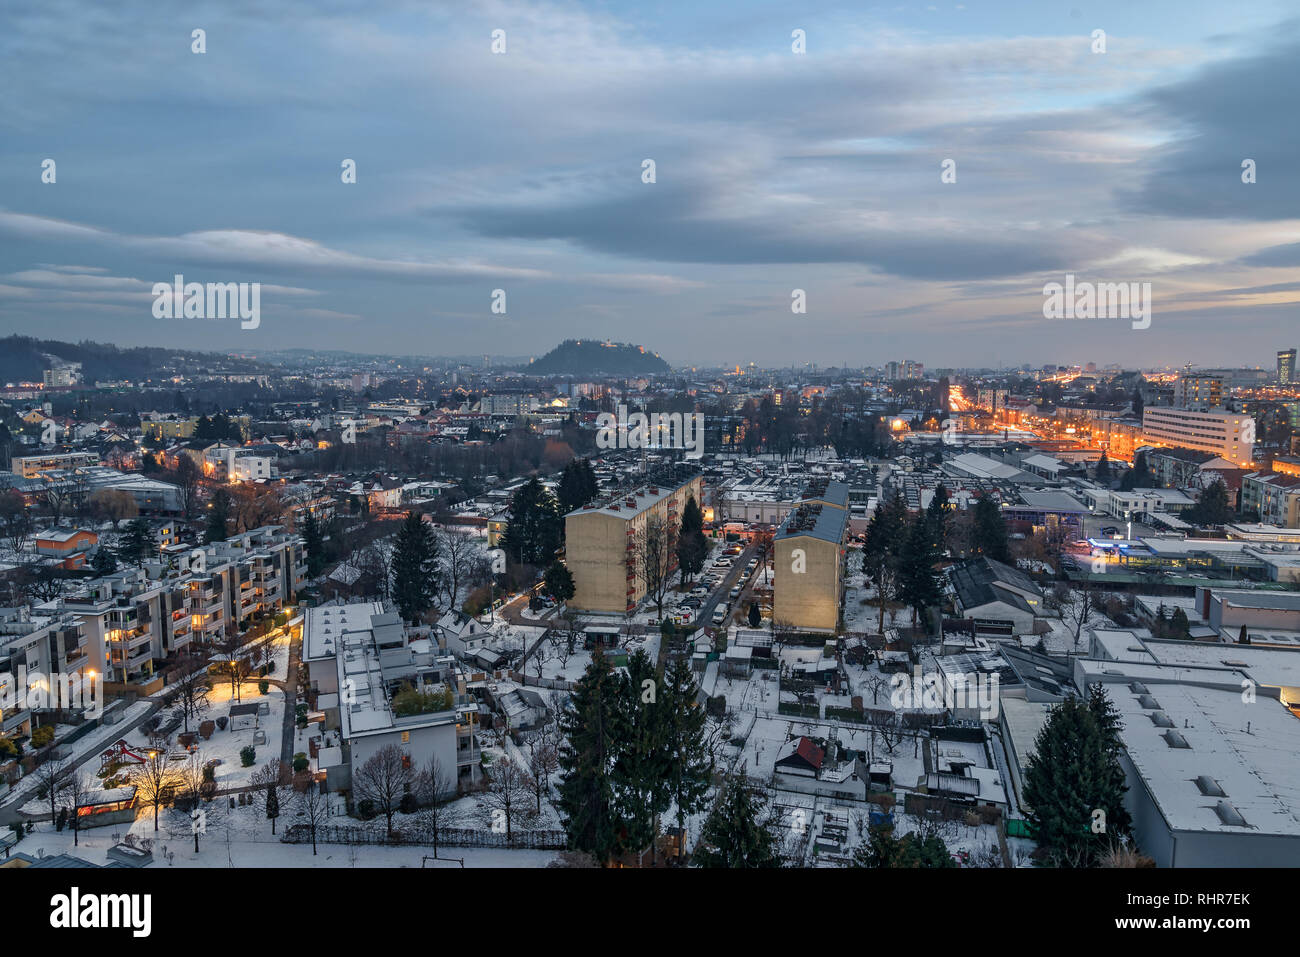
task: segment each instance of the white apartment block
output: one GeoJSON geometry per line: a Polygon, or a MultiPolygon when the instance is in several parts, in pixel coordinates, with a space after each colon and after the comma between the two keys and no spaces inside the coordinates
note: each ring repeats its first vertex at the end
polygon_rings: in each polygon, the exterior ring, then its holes
{"type": "Polygon", "coordinates": [[[1253,418],[1249,415],[1192,409],[1159,407],[1145,409],[1143,416],[1143,434],[1148,444],[1194,449],[1212,453],[1240,466],[1249,465],[1253,458],[1254,428],[1253,418]]]}

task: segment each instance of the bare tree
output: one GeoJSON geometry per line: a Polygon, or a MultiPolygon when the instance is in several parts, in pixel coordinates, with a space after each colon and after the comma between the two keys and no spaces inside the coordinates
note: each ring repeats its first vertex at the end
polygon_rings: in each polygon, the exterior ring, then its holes
{"type": "Polygon", "coordinates": [[[416,779],[409,759],[397,745],[390,744],[378,750],[364,763],[354,779],[354,792],[357,799],[370,801],[386,818],[387,831],[391,833],[393,815],[398,809],[404,795],[411,791],[416,779]]]}
{"type": "Polygon", "coordinates": [[[292,794],[292,777],[291,766],[274,757],[259,769],[254,771],[250,778],[250,784],[257,789],[261,796],[266,816],[271,822],[273,836],[276,832],[276,821],[292,794]]]}
{"type": "Polygon", "coordinates": [[[179,458],[175,470],[170,477],[173,484],[177,487],[179,500],[183,517],[187,520],[193,517],[194,508],[197,503],[201,472],[198,466],[190,456],[184,455],[179,458]]]}
{"type": "Polygon", "coordinates": [[[500,832],[500,828],[504,826],[507,842],[512,840],[514,823],[522,807],[526,805],[531,795],[527,772],[509,757],[502,757],[487,768],[486,773],[488,787],[483,793],[483,801],[491,812],[491,825],[494,832],[500,832]]]}
{"type": "Polygon", "coordinates": [[[454,794],[456,787],[455,779],[444,767],[435,755],[426,767],[418,773],[415,790],[422,807],[417,816],[417,826],[431,835],[434,851],[433,857],[437,858],[440,835],[444,829],[455,826],[460,821],[460,814],[452,801],[447,799],[447,795],[454,794]]]}
{"type": "Polygon", "coordinates": [[[209,808],[202,805],[209,803],[216,789],[215,782],[207,780],[205,772],[205,762],[200,752],[192,752],[186,760],[170,771],[171,783],[185,796],[185,806],[188,810],[191,832],[194,839],[194,852],[199,853],[199,835],[206,832],[212,813],[216,806],[209,808]]]}
{"type": "Polygon", "coordinates": [[[177,664],[177,676],[173,679],[178,709],[182,715],[184,732],[188,733],[191,720],[197,723],[210,706],[209,696],[211,689],[209,676],[203,661],[197,657],[187,656],[177,664]]]}
{"type": "Polygon", "coordinates": [[[543,796],[549,794],[551,776],[559,769],[559,754],[556,745],[550,740],[548,735],[536,734],[527,742],[528,756],[527,772],[536,800],[536,811],[540,815],[543,796]]]}
{"type": "Polygon", "coordinates": [[[890,687],[890,680],[885,676],[875,671],[867,671],[864,678],[864,683],[871,696],[873,705],[878,704],[880,694],[890,687]]]}
{"type": "Polygon", "coordinates": [[[54,747],[46,747],[42,753],[44,759],[33,773],[37,787],[37,791],[48,803],[51,816],[51,823],[53,826],[59,807],[59,790],[65,785],[69,764],[66,759],[55,757],[54,747]]]}
{"type": "Polygon", "coordinates": [[[223,669],[230,681],[232,700],[238,703],[241,699],[240,694],[243,682],[247,677],[249,669],[243,657],[244,647],[241,637],[235,629],[232,622],[225,633],[218,639],[215,649],[215,657],[221,664],[223,669]]]}
{"type": "Polygon", "coordinates": [[[658,618],[663,618],[663,603],[669,590],[675,547],[672,532],[666,520],[657,515],[649,514],[642,529],[635,537],[633,555],[636,575],[645,589],[646,597],[655,602],[658,618]]]}
{"type": "Polygon", "coordinates": [[[441,541],[440,552],[445,573],[443,583],[446,590],[449,607],[456,608],[460,586],[469,582],[473,576],[475,565],[486,561],[479,543],[470,536],[443,529],[437,533],[441,541]]]}
{"type": "Polygon", "coordinates": [[[544,666],[551,656],[546,643],[539,641],[533,651],[530,659],[536,673],[536,677],[540,683],[544,675],[544,666]]]}
{"type": "Polygon", "coordinates": [[[87,803],[90,796],[97,788],[90,776],[78,772],[74,770],[67,775],[66,783],[63,789],[63,794],[65,805],[70,811],[70,819],[69,824],[74,834],[74,846],[79,846],[80,811],[87,803]]]}
{"type": "Polygon", "coordinates": [[[168,770],[168,756],[162,749],[153,748],[147,752],[145,760],[132,768],[130,775],[131,784],[136,787],[136,794],[142,805],[153,809],[154,831],[158,831],[158,820],[159,808],[174,785],[174,775],[168,770]]]}
{"type": "Polygon", "coordinates": [[[317,782],[308,779],[304,790],[299,792],[297,800],[297,806],[299,813],[303,818],[311,837],[314,857],[317,853],[317,835],[319,830],[324,824],[328,817],[328,799],[326,794],[321,791],[317,782]]]}
{"type": "Polygon", "coordinates": [[[1060,590],[1054,596],[1063,621],[1072,632],[1074,649],[1078,650],[1082,629],[1090,620],[1095,609],[1096,601],[1094,590],[1086,585],[1080,588],[1072,590],[1067,587],[1060,590]]]}

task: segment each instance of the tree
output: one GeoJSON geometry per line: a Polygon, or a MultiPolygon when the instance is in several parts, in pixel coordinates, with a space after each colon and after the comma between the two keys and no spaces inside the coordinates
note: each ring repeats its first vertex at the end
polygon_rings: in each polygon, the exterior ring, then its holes
{"type": "Polygon", "coordinates": [[[526,806],[531,788],[527,772],[509,756],[498,759],[484,769],[488,785],[482,795],[483,801],[491,813],[491,825],[494,832],[499,832],[504,827],[507,843],[513,839],[513,828],[522,807],[526,806]]]}
{"type": "Polygon", "coordinates": [[[972,549],[975,554],[984,556],[1003,563],[1009,563],[1011,558],[1006,524],[997,501],[988,495],[982,495],[975,501],[972,531],[972,549]]]}
{"type": "Polygon", "coordinates": [[[729,775],[724,782],[720,800],[708,816],[703,827],[700,843],[694,855],[694,862],[701,867],[742,868],[764,868],[777,867],[779,863],[773,847],[772,834],[758,821],[764,801],[741,775],[729,775]]]}
{"type": "Polygon", "coordinates": [[[502,548],[516,563],[536,565],[548,563],[560,546],[562,522],[556,497],[534,477],[515,492],[511,502],[507,526],[500,543],[502,548]]]}
{"type": "Polygon", "coordinates": [[[944,484],[940,483],[937,487],[926,510],[925,517],[933,545],[934,553],[938,556],[942,555],[946,547],[948,535],[948,523],[950,496],[944,484]]]}
{"type": "Polygon", "coordinates": [[[21,551],[32,531],[33,524],[27,504],[23,495],[15,489],[9,489],[0,494],[0,521],[3,525],[5,537],[11,550],[21,551]]]}
{"type": "Polygon", "coordinates": [[[1131,491],[1136,488],[1149,488],[1155,486],[1156,482],[1149,468],[1145,451],[1139,451],[1134,458],[1133,468],[1124,474],[1121,479],[1119,487],[1121,491],[1131,491]]]}
{"type": "Polygon", "coordinates": [[[574,459],[563,470],[557,492],[558,506],[561,513],[566,514],[580,508],[595,498],[599,490],[595,474],[590,461],[585,459],[574,459]]]}
{"type": "Polygon", "coordinates": [[[705,807],[714,766],[713,752],[707,745],[705,736],[706,714],[698,702],[698,685],[687,661],[678,657],[668,666],[665,676],[662,700],[659,706],[663,709],[664,737],[668,751],[667,767],[664,773],[676,812],[677,824],[684,838],[686,819],[705,807]]]}
{"type": "Polygon", "coordinates": [[[941,838],[935,832],[906,834],[901,839],[894,836],[894,827],[888,823],[869,827],[868,841],[856,848],[852,866],[870,868],[952,868],[956,866],[951,854],[941,838]]]}
{"type": "Polygon", "coordinates": [[[1184,512],[1182,517],[1188,521],[1201,526],[1223,525],[1232,520],[1232,510],[1229,504],[1226,485],[1220,478],[1216,478],[1210,485],[1202,490],[1195,505],[1184,512]]]}
{"type": "Polygon", "coordinates": [[[175,787],[184,794],[190,811],[191,831],[194,841],[194,852],[199,853],[199,835],[205,833],[210,820],[210,812],[215,812],[217,806],[201,807],[204,803],[209,803],[216,790],[215,783],[208,775],[206,762],[198,751],[191,753],[179,767],[169,770],[167,788],[175,787]]]}
{"type": "Polygon", "coordinates": [[[317,836],[319,828],[323,826],[329,815],[327,795],[321,791],[317,783],[308,779],[304,790],[299,793],[296,801],[298,813],[307,828],[311,838],[314,857],[317,853],[317,836]]]}
{"type": "Polygon", "coordinates": [[[187,455],[181,455],[178,460],[176,468],[171,477],[171,481],[177,488],[182,514],[186,520],[191,519],[198,497],[198,492],[201,476],[201,471],[193,459],[187,455]]]}
{"type": "Polygon", "coordinates": [[[128,524],[125,532],[119,541],[117,551],[118,559],[140,566],[153,551],[154,541],[152,531],[147,519],[140,517],[133,520],[128,524]]]}
{"type": "Polygon", "coordinates": [[[648,514],[642,529],[635,535],[633,549],[634,570],[644,589],[647,598],[655,603],[658,618],[663,618],[663,603],[669,590],[674,556],[674,543],[666,520],[658,514],[648,514]]]}
{"type": "Polygon", "coordinates": [[[1144,400],[1140,388],[1134,390],[1131,401],[1132,409],[1135,417],[1141,420],[1144,413],[1144,400]]]}
{"type": "Polygon", "coordinates": [[[290,766],[277,758],[269,761],[260,768],[253,772],[250,778],[250,784],[262,794],[266,816],[271,822],[273,835],[275,834],[276,822],[291,794],[292,771],[290,766]]]}
{"type": "Polygon", "coordinates": [[[99,545],[96,550],[91,563],[92,571],[96,577],[102,577],[111,574],[117,570],[118,564],[112,549],[104,545],[99,545]]]}
{"type": "Polygon", "coordinates": [[[224,485],[218,487],[209,504],[205,529],[205,542],[209,543],[225,540],[228,534],[228,526],[232,504],[232,497],[228,488],[224,485]]]}
{"type": "Polygon", "coordinates": [[[455,607],[459,596],[461,586],[470,582],[480,566],[486,565],[486,559],[478,542],[470,536],[445,530],[438,535],[444,573],[444,584],[450,608],[455,607]]]}
{"type": "Polygon", "coordinates": [[[244,647],[240,635],[233,630],[227,630],[216,642],[214,658],[219,661],[230,682],[232,700],[236,702],[241,700],[242,683],[248,677],[249,667],[243,656],[244,647]]]}
{"type": "Polygon", "coordinates": [[[934,530],[927,516],[919,514],[909,531],[898,572],[898,597],[913,611],[913,625],[923,621],[928,631],[929,623],[927,613],[929,609],[938,605],[943,597],[942,578],[936,567],[939,554],[934,539],[934,530]]]}
{"type": "Polygon", "coordinates": [[[409,759],[395,743],[379,748],[363,765],[354,778],[354,796],[359,801],[370,801],[378,811],[385,815],[387,832],[392,832],[392,820],[404,796],[411,791],[415,778],[409,759]]]}
{"type": "Polygon", "coordinates": [[[536,799],[536,811],[540,815],[542,798],[549,793],[551,777],[559,768],[558,749],[547,735],[536,734],[527,742],[527,775],[536,799]]]}
{"type": "Polygon", "coordinates": [[[544,578],[544,585],[547,592],[556,600],[562,602],[567,601],[572,598],[575,593],[575,586],[572,574],[563,563],[556,561],[547,569],[544,578]]]}
{"type": "Polygon", "coordinates": [[[144,761],[133,766],[129,776],[131,783],[136,789],[137,798],[143,807],[153,807],[154,832],[158,831],[158,820],[159,808],[173,785],[173,774],[169,772],[167,755],[162,749],[152,748],[146,754],[144,761]]]}
{"type": "Polygon", "coordinates": [[[191,720],[196,723],[208,709],[211,686],[206,666],[199,658],[185,657],[178,663],[177,674],[172,680],[178,708],[182,716],[184,733],[189,733],[191,720]]]}
{"type": "Polygon", "coordinates": [[[688,581],[701,571],[708,553],[708,542],[703,533],[703,513],[692,495],[683,508],[680,531],[677,543],[677,558],[683,581],[688,581]]]}
{"type": "Polygon", "coordinates": [[[1034,752],[1026,768],[1024,794],[1028,820],[1038,845],[1060,866],[1087,866],[1092,864],[1127,819],[1122,806],[1123,790],[1116,785],[1124,775],[1092,708],[1080,699],[1069,698],[1053,708],[1035,741],[1034,752]],[[1098,809],[1106,826],[1105,832],[1094,832],[1093,825],[1098,809]]]}
{"type": "Polygon", "coordinates": [[[1098,483],[1103,486],[1108,486],[1111,479],[1111,466],[1107,455],[1105,450],[1096,464],[1095,471],[1095,478],[1098,483]]]}
{"type": "Polygon", "coordinates": [[[301,530],[303,539],[308,578],[315,578],[323,573],[326,562],[323,538],[319,524],[312,512],[307,510],[303,520],[301,530]]]}
{"type": "Polygon", "coordinates": [[[1056,598],[1062,620],[1071,630],[1075,649],[1078,649],[1083,626],[1088,623],[1095,608],[1096,599],[1092,588],[1085,584],[1076,590],[1063,586],[1056,598]]]}
{"type": "Polygon", "coordinates": [[[907,511],[906,505],[901,496],[896,493],[878,507],[868,526],[863,553],[863,568],[866,578],[876,591],[879,608],[879,630],[883,635],[886,604],[894,597],[904,548],[907,511]]]}
{"type": "Polygon", "coordinates": [[[632,850],[640,851],[648,846],[653,848],[658,828],[658,818],[670,806],[671,794],[668,772],[671,749],[664,720],[668,712],[658,701],[659,678],[653,661],[644,649],[638,649],[629,656],[626,669],[620,677],[618,704],[621,725],[624,729],[613,769],[615,788],[626,823],[626,841],[632,850]]]}
{"type": "Polygon", "coordinates": [[[751,628],[759,628],[761,624],[761,612],[758,603],[752,600],[749,605],[747,619],[751,628]]]}
{"type": "Polygon", "coordinates": [[[621,836],[624,826],[616,800],[612,770],[621,738],[618,703],[618,678],[613,672],[609,661],[597,648],[590,664],[571,693],[568,705],[558,719],[565,737],[559,756],[561,776],[557,806],[561,814],[570,849],[587,852],[603,866],[623,848],[621,836]]]}
{"type": "Polygon", "coordinates": [[[52,824],[57,816],[59,805],[59,791],[65,784],[70,765],[68,760],[55,757],[53,749],[46,745],[41,755],[42,760],[33,773],[38,793],[48,802],[52,824]]]}
{"type": "Polygon", "coordinates": [[[425,522],[420,512],[410,511],[397,535],[393,555],[393,598],[404,620],[415,623],[436,601],[439,564],[437,540],[430,525],[425,522]]]}
{"type": "Polygon", "coordinates": [[[133,496],[121,489],[100,489],[91,495],[90,502],[93,511],[111,521],[115,530],[122,520],[136,518],[139,514],[139,508],[133,496]]]}
{"type": "Polygon", "coordinates": [[[417,826],[428,832],[432,838],[435,859],[437,857],[440,835],[443,830],[453,826],[459,821],[460,813],[452,802],[447,799],[447,795],[456,793],[456,781],[450,772],[446,771],[437,757],[432,756],[426,768],[418,772],[415,790],[422,809],[417,813],[417,826]]]}
{"type": "Polygon", "coordinates": [[[63,791],[63,796],[70,815],[70,825],[74,835],[74,846],[79,846],[80,811],[87,803],[90,797],[97,789],[96,783],[88,776],[74,770],[67,776],[63,791]]]}

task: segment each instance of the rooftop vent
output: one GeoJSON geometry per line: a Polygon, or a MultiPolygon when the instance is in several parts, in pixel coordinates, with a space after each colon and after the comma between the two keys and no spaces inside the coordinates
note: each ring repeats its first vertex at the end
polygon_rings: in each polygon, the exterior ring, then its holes
{"type": "Polygon", "coordinates": [[[1220,800],[1215,806],[1215,810],[1223,824],[1230,826],[1243,827],[1249,826],[1241,814],[1232,804],[1225,800],[1220,800]]]}
{"type": "Polygon", "coordinates": [[[1139,706],[1145,710],[1159,710],[1160,706],[1157,700],[1152,696],[1148,694],[1143,694],[1138,697],[1139,706]]]}
{"type": "Polygon", "coordinates": [[[1136,695],[1145,695],[1149,692],[1147,688],[1142,682],[1132,682],[1129,686],[1131,692],[1136,695]]]}
{"type": "Polygon", "coordinates": [[[1156,711],[1148,715],[1155,726],[1165,728],[1170,728],[1174,727],[1172,720],[1162,711],[1156,711]]]}
{"type": "Polygon", "coordinates": [[[1190,745],[1178,730],[1168,730],[1163,736],[1167,744],[1170,748],[1185,749],[1190,749],[1190,745]]]}
{"type": "Polygon", "coordinates": [[[1226,793],[1222,788],[1217,781],[1208,775],[1201,775],[1196,778],[1195,782],[1201,793],[1207,796],[1226,797],[1226,793]]]}

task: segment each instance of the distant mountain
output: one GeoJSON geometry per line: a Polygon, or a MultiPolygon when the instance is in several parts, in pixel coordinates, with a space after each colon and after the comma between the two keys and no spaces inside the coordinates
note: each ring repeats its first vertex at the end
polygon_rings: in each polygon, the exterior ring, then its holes
{"type": "Polygon", "coordinates": [[[80,363],[84,383],[92,384],[97,381],[159,379],[174,371],[191,372],[209,370],[214,372],[231,373],[267,371],[265,366],[253,360],[234,358],[223,354],[194,352],[168,348],[142,347],[124,348],[87,341],[72,343],[14,335],[0,340],[0,384],[42,380],[43,371],[63,362],[80,363]]]}
{"type": "Polygon", "coordinates": [[[560,375],[565,374],[581,376],[601,374],[620,376],[641,376],[667,373],[671,371],[669,364],[656,353],[648,352],[642,346],[598,340],[565,340],[545,355],[522,368],[528,375],[560,375]]]}

